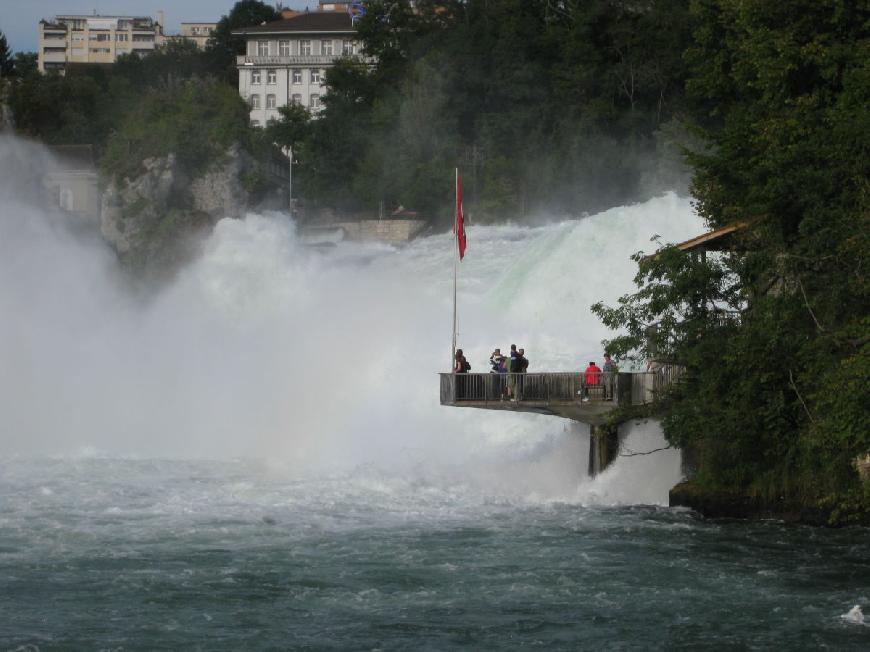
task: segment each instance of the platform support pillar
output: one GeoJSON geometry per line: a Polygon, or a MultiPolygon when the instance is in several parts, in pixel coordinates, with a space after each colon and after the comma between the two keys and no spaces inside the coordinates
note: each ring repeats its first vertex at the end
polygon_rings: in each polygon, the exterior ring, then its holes
{"type": "Polygon", "coordinates": [[[616,425],[590,425],[590,441],[588,471],[589,477],[594,477],[605,470],[617,456],[619,451],[618,429],[616,425]]]}

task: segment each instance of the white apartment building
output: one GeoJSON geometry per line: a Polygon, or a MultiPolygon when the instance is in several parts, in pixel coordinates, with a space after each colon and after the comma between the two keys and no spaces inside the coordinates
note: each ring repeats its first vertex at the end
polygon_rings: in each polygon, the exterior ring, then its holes
{"type": "Polygon", "coordinates": [[[307,12],[290,18],[232,32],[247,38],[246,54],[237,58],[240,94],[249,103],[251,125],[264,127],[268,122],[279,118],[278,108],[295,102],[316,114],[321,108],[321,99],[326,92],[325,73],[341,56],[360,56],[360,48],[350,14],[341,12],[307,12]]]}
{"type": "Polygon", "coordinates": [[[182,22],[180,35],[182,39],[193,41],[201,49],[205,49],[207,43],[213,32],[217,27],[217,23],[211,22],[182,22]]]}
{"type": "Polygon", "coordinates": [[[130,53],[145,54],[164,42],[162,16],[155,20],[150,17],[86,15],[58,15],[52,20],[40,20],[39,27],[38,68],[40,72],[55,70],[64,71],[68,63],[90,63],[107,64],[114,63],[119,55],[130,53]]]}

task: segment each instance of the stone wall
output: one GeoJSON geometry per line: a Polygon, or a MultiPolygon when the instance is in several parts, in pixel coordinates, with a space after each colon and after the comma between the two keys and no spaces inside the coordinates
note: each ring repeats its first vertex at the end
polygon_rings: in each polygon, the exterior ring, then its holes
{"type": "Polygon", "coordinates": [[[400,244],[409,242],[425,228],[426,223],[422,220],[399,218],[401,219],[364,220],[349,222],[338,222],[330,226],[342,228],[345,234],[345,239],[362,242],[384,242],[392,244],[400,244]]]}

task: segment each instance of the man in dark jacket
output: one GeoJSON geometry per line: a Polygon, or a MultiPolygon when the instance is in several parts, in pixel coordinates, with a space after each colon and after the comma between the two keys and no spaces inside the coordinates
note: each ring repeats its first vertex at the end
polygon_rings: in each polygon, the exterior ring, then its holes
{"type": "Polygon", "coordinates": [[[601,376],[601,383],[604,389],[604,400],[613,400],[613,390],[617,368],[609,353],[605,353],[603,366],[601,376]]]}

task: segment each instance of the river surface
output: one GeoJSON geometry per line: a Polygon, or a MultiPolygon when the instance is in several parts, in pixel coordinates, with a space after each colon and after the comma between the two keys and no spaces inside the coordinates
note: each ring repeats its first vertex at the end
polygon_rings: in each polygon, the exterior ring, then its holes
{"type": "MultiPolygon", "coordinates": [[[[198,257],[164,287],[136,291],[92,226],[78,225],[38,204],[45,151],[0,134],[0,650],[311,649],[870,649],[870,629],[862,621],[870,602],[870,547],[867,529],[824,530],[770,523],[706,522],[687,511],[668,509],[668,490],[682,478],[678,451],[667,449],[657,422],[629,422],[620,429],[623,455],[604,474],[587,478],[589,428],[553,417],[440,407],[436,372],[450,367],[453,261],[450,233],[421,238],[404,248],[346,243],[327,249],[305,247],[287,215],[271,214],[219,221],[198,257]]],[[[668,193],[648,202],[593,215],[541,218],[539,226],[469,226],[467,255],[459,267],[459,341],[475,371],[485,371],[493,347],[524,346],[532,371],[577,371],[602,358],[601,340],[611,335],[588,310],[598,299],[611,303],[632,289],[633,253],[691,237],[704,230],[688,199],[668,193]]]]}
{"type": "Polygon", "coordinates": [[[870,548],[866,529],[825,530],[772,523],[706,522],[687,511],[652,505],[595,505],[485,492],[478,487],[381,473],[369,468],[341,476],[288,479],[283,471],[258,462],[85,459],[71,460],[7,461],[0,465],[0,649],[521,649],[869,649],[870,628],[843,617],[856,604],[867,603],[870,592],[870,548]]]}

